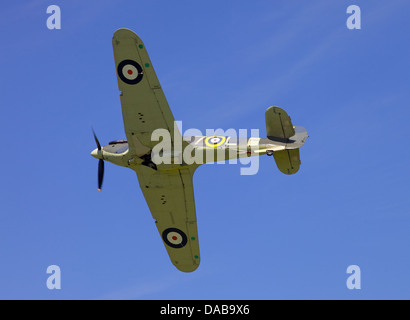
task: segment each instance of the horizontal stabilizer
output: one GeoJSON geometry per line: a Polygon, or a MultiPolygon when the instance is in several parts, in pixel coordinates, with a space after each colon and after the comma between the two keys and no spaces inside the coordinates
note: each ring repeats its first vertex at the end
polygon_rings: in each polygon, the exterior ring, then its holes
{"type": "Polygon", "coordinates": [[[295,135],[295,131],[290,118],[288,114],[282,109],[278,107],[272,106],[267,109],[265,113],[267,136],[269,139],[276,140],[285,140],[295,135]]]}
{"type": "Polygon", "coordinates": [[[273,153],[274,158],[276,162],[278,169],[283,173],[289,175],[294,174],[299,170],[301,162],[300,159],[299,149],[287,149],[285,150],[277,151],[273,153]]]}

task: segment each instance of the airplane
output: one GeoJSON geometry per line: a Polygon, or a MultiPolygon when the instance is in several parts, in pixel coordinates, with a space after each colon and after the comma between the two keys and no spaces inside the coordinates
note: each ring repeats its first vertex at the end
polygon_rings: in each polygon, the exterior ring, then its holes
{"type": "Polygon", "coordinates": [[[93,133],[97,148],[91,152],[92,156],[99,160],[98,171],[98,190],[101,191],[104,172],[104,161],[132,169],[136,172],[141,189],[171,261],[176,268],[183,272],[192,272],[197,269],[200,263],[200,256],[193,184],[193,176],[195,171],[201,164],[234,158],[264,155],[273,156],[279,170],[286,175],[296,174],[301,164],[299,150],[309,136],[305,128],[293,125],[289,116],[283,109],[275,106],[269,107],[265,113],[267,138],[257,138],[253,137],[241,142],[236,137],[214,136],[204,136],[182,137],[177,126],[143,42],[134,32],[128,29],[119,29],[114,33],[112,42],[125,131],[127,140],[116,140],[102,147],[94,131],[93,133]],[[166,151],[179,160],[168,163],[154,160],[165,150],[153,151],[160,142],[152,138],[153,133],[160,129],[170,133],[171,149],[166,151]],[[200,154],[194,162],[181,159],[182,152],[188,148],[192,152],[200,154]],[[180,148],[175,148],[179,142],[180,148]]]}

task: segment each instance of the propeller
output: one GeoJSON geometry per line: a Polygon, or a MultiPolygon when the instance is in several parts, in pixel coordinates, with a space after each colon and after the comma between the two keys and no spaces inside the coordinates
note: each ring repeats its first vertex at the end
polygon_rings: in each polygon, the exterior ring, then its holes
{"type": "Polygon", "coordinates": [[[104,160],[100,159],[99,161],[98,168],[98,191],[101,191],[103,181],[104,173],[104,160]]]}
{"type": "MultiPolygon", "coordinates": [[[[102,186],[103,182],[104,172],[104,161],[103,159],[99,159],[98,168],[98,191],[101,191],[102,186]]],[[[99,153],[102,152],[102,148],[100,143],[94,131],[94,129],[92,129],[94,137],[99,153]]]]}

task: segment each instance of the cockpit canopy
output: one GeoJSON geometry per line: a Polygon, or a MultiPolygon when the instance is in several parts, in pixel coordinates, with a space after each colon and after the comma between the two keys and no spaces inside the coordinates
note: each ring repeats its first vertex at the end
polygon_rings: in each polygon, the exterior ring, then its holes
{"type": "Polygon", "coordinates": [[[116,154],[120,154],[126,152],[128,149],[128,144],[126,140],[117,140],[109,142],[109,144],[103,147],[103,151],[116,154]]]}

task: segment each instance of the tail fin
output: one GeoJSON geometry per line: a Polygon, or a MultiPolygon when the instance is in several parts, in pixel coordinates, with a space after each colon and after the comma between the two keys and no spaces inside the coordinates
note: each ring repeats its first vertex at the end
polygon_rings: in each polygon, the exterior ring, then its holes
{"type": "Polygon", "coordinates": [[[303,144],[306,139],[307,135],[306,131],[303,132],[303,137],[299,138],[299,133],[297,134],[289,116],[284,110],[278,107],[269,107],[265,113],[267,136],[270,140],[286,143],[286,150],[274,151],[273,155],[278,168],[282,173],[290,175],[295,173],[299,170],[301,162],[300,159],[299,147],[303,144]],[[294,141],[291,137],[297,138],[294,141]]]}

